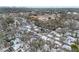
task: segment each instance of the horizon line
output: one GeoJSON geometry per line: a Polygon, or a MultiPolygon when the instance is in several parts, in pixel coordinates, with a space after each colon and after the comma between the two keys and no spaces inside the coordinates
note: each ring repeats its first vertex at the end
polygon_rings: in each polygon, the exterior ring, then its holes
{"type": "Polygon", "coordinates": [[[16,8],[79,8],[79,6],[0,6],[0,8],[3,7],[16,8]]]}

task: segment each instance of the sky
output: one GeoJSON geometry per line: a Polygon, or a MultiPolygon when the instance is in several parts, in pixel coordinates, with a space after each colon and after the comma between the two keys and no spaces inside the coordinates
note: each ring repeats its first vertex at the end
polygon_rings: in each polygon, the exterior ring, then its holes
{"type": "Polygon", "coordinates": [[[4,6],[13,7],[38,7],[36,8],[43,7],[79,7],[79,1],[77,0],[0,0],[0,6],[4,6]]]}

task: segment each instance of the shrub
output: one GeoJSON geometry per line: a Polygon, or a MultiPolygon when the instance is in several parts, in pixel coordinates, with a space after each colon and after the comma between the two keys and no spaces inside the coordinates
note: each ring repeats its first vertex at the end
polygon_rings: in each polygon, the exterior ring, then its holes
{"type": "Polygon", "coordinates": [[[31,44],[32,44],[32,46],[36,48],[37,50],[37,48],[41,48],[41,45],[42,47],[45,43],[43,40],[39,39],[37,40],[33,40],[31,44]]]}
{"type": "Polygon", "coordinates": [[[5,38],[5,36],[3,32],[0,32],[0,44],[2,44],[5,38]]]}
{"type": "Polygon", "coordinates": [[[6,17],[6,20],[5,20],[7,24],[14,23],[14,21],[12,17],[6,17]]]}
{"type": "Polygon", "coordinates": [[[72,51],[73,52],[79,52],[79,48],[77,44],[73,44],[71,45],[72,51]]]}

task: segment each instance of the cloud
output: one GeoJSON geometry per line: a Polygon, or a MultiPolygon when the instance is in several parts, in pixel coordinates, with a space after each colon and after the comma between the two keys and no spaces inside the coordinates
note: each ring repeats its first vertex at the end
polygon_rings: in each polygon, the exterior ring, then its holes
{"type": "Polygon", "coordinates": [[[22,7],[79,7],[79,5],[78,0],[72,0],[74,1],[70,0],[0,0],[0,6],[8,6],[13,7],[11,6],[22,7]]]}

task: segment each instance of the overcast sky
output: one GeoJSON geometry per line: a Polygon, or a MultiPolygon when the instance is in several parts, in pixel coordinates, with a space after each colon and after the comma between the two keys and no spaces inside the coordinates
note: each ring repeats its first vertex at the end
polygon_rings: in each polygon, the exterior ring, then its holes
{"type": "Polygon", "coordinates": [[[79,1],[77,0],[0,0],[0,6],[5,6],[14,7],[12,6],[21,7],[79,7],[79,1]]]}

